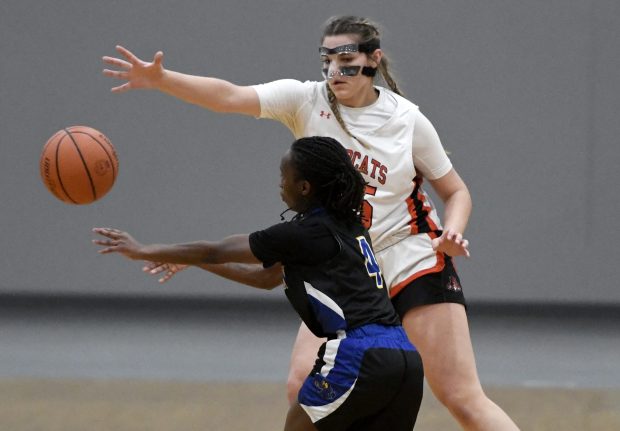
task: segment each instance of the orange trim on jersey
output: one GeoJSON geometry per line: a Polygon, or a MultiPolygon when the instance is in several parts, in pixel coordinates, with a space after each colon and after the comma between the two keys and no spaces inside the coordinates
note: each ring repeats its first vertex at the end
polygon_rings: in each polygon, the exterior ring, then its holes
{"type": "Polygon", "coordinates": [[[432,207],[428,206],[424,207],[427,211],[427,215],[426,220],[430,228],[434,231],[440,230],[439,229],[439,227],[435,224],[430,215],[432,210],[432,207]]]}
{"type": "Polygon", "coordinates": [[[438,238],[439,237],[439,233],[438,235],[437,230],[429,232],[426,234],[432,239],[438,238]]]}
{"type": "Polygon", "coordinates": [[[410,226],[410,234],[416,234],[420,233],[422,224],[427,224],[429,231],[438,231],[439,227],[436,225],[431,217],[431,213],[433,209],[428,203],[425,195],[422,189],[423,178],[417,176],[413,179],[414,189],[411,195],[405,199],[408,211],[411,217],[410,226]],[[422,219],[417,218],[419,215],[423,215],[422,219]]]}
{"type": "Polygon", "coordinates": [[[417,221],[417,215],[415,211],[415,206],[413,198],[411,196],[406,199],[406,202],[408,210],[408,211],[411,217],[410,226],[410,230],[411,234],[418,234],[419,232],[419,228],[416,221],[417,221]]]}
{"type": "Polygon", "coordinates": [[[424,275],[432,273],[440,272],[444,269],[445,265],[445,259],[443,253],[436,253],[437,263],[433,267],[422,270],[415,273],[399,283],[394,286],[390,289],[389,294],[390,298],[392,298],[397,294],[405,287],[410,283],[416,279],[424,275]]]}
{"type": "Polygon", "coordinates": [[[418,185],[417,177],[415,177],[412,182],[414,183],[414,188],[412,194],[405,199],[408,211],[411,217],[411,221],[409,222],[411,231],[410,229],[411,234],[419,234],[419,226],[417,222],[418,218],[418,215],[416,211],[416,203],[414,197],[414,193],[419,187],[421,183],[422,179],[420,179],[420,183],[418,185]]]}

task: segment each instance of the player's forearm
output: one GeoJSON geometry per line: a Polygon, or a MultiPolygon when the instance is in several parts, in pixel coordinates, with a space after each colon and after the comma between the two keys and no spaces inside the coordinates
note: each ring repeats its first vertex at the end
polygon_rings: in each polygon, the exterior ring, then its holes
{"type": "Polygon", "coordinates": [[[205,270],[230,280],[253,287],[270,290],[282,284],[282,274],[280,266],[269,268],[263,268],[262,264],[251,264],[230,263],[226,264],[202,264],[197,266],[205,270]]]}
{"type": "Polygon", "coordinates": [[[451,229],[462,234],[463,234],[467,226],[471,212],[472,206],[472,201],[468,189],[465,187],[456,191],[448,197],[444,202],[444,221],[443,225],[445,230],[451,229]]]}
{"type": "Polygon", "coordinates": [[[179,244],[153,244],[141,246],[135,258],[145,260],[156,262],[165,262],[174,264],[195,265],[200,265],[206,263],[213,263],[217,262],[217,250],[213,243],[205,241],[200,241],[196,242],[179,244]]]}
{"type": "Polygon", "coordinates": [[[165,70],[157,87],[160,91],[189,103],[195,104],[207,109],[217,112],[230,112],[231,99],[237,86],[227,81],[215,78],[191,75],[181,73],[169,70],[165,70]]]}

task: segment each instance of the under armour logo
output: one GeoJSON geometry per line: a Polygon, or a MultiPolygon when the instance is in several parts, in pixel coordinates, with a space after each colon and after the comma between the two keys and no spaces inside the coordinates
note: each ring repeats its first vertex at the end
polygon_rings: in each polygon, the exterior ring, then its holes
{"type": "Polygon", "coordinates": [[[329,119],[331,117],[331,113],[325,112],[326,111],[321,111],[320,113],[320,117],[326,117],[324,118],[329,119]]]}

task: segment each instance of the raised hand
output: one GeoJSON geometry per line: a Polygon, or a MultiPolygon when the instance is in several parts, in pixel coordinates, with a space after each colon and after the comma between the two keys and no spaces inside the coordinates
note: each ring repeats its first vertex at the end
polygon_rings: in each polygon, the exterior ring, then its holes
{"type": "Polygon", "coordinates": [[[435,251],[444,253],[452,257],[462,255],[470,258],[470,253],[468,249],[469,245],[469,241],[463,238],[460,233],[447,229],[449,230],[444,230],[441,236],[432,240],[432,246],[435,251]]]}
{"type": "Polygon", "coordinates": [[[106,247],[98,251],[102,254],[113,253],[119,253],[130,259],[140,259],[142,255],[140,253],[143,246],[127,233],[113,228],[94,228],[93,232],[107,238],[106,240],[96,239],[92,241],[95,244],[106,247]]]}
{"type": "Polygon", "coordinates": [[[189,267],[189,265],[177,264],[164,263],[156,262],[146,262],[145,266],[142,269],[143,271],[152,275],[163,274],[158,280],[159,283],[164,283],[168,281],[177,273],[189,267]]]}
{"type": "Polygon", "coordinates": [[[111,92],[121,93],[133,89],[143,89],[156,88],[164,73],[164,69],[162,64],[163,58],[163,52],[159,51],[155,54],[152,62],[147,62],[140,59],[124,47],[117,45],[116,49],[125,60],[119,58],[106,56],[102,57],[103,62],[109,65],[117,67],[122,70],[103,69],[103,74],[106,76],[128,81],[123,84],[112,88],[111,92]]]}

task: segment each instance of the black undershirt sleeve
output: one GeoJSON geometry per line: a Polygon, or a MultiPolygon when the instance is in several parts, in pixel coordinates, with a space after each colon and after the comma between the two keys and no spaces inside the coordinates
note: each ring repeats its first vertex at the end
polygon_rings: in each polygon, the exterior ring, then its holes
{"type": "Polygon", "coordinates": [[[267,268],[278,262],[285,264],[302,264],[313,265],[331,259],[339,252],[339,244],[324,224],[310,220],[303,220],[280,223],[263,230],[252,233],[249,237],[251,251],[267,268]]]}

